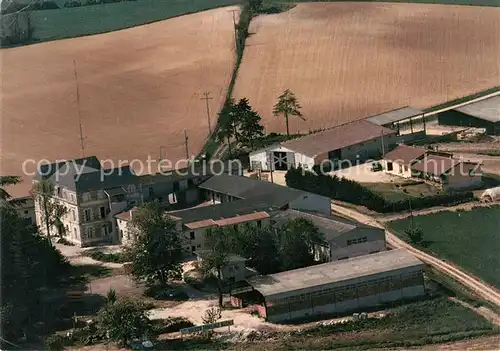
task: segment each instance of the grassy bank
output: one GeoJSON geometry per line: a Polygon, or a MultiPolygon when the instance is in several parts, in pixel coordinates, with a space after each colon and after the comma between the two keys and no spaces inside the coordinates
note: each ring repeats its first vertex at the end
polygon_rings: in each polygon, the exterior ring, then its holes
{"type": "MultiPolygon", "coordinates": [[[[468,211],[457,212],[447,211],[421,216],[414,216],[415,225],[422,229],[426,246],[424,250],[444,259],[451,261],[490,284],[500,288],[500,276],[497,271],[500,264],[500,242],[497,237],[500,232],[500,206],[477,208],[468,211]]],[[[410,226],[410,217],[400,220],[390,222],[389,227],[404,240],[408,240],[403,231],[410,226]]]]}
{"type": "Polygon", "coordinates": [[[241,0],[138,0],[122,2],[102,4],[72,8],[65,8],[32,12],[32,22],[34,29],[34,37],[39,41],[46,41],[108,32],[145,24],[187,14],[224,6],[239,4],[241,0]]]}

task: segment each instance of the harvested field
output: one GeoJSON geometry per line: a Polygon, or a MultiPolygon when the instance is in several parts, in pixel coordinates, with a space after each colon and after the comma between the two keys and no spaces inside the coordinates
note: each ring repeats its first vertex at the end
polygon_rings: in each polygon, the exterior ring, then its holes
{"type": "MultiPolygon", "coordinates": [[[[21,175],[23,161],[28,159],[41,160],[69,159],[81,156],[73,59],[78,69],[81,116],[86,147],[85,154],[112,160],[146,160],[149,155],[154,160],[159,158],[160,146],[164,146],[163,157],[175,161],[185,156],[184,129],[188,132],[190,154],[196,154],[202,148],[208,132],[205,101],[200,100],[204,91],[210,92],[214,99],[210,101],[214,124],[216,112],[223,103],[234,65],[234,48],[233,19],[229,8],[217,9],[111,33],[2,50],[1,77],[2,81],[1,168],[0,174],[21,175]]],[[[30,185],[26,177],[23,185],[11,190],[14,195],[25,194],[30,185]]],[[[27,171],[32,171],[36,168],[31,164],[27,171]]]]}
{"type": "Polygon", "coordinates": [[[367,3],[347,3],[318,3],[300,4],[291,10],[282,14],[259,16],[253,20],[235,90],[235,98],[247,97],[263,117],[267,131],[285,131],[283,118],[272,117],[272,108],[278,95],[287,88],[295,92],[302,106],[306,122],[296,119],[291,120],[291,132],[329,127],[407,105],[424,108],[500,84],[500,8],[423,4],[367,3]]]}

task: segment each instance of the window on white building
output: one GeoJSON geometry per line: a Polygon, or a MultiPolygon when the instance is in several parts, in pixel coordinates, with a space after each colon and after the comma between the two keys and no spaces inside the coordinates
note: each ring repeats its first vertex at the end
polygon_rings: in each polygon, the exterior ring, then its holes
{"type": "Polygon", "coordinates": [[[93,238],[94,236],[94,231],[92,227],[86,229],[86,234],[87,238],[93,238]]]}
{"type": "Polygon", "coordinates": [[[101,219],[105,218],[106,214],[105,207],[103,206],[101,206],[99,210],[100,212],[100,217],[101,219]]]}
{"type": "Polygon", "coordinates": [[[86,222],[92,221],[91,220],[91,209],[85,209],[84,212],[84,218],[86,222]]]}
{"type": "Polygon", "coordinates": [[[72,220],[75,221],[76,221],[76,214],[74,209],[72,209],[72,220]]]}

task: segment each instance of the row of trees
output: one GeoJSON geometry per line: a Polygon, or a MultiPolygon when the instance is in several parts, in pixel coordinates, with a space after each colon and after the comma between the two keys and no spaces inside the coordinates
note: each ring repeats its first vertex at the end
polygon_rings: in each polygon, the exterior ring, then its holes
{"type": "MultiPolygon", "coordinates": [[[[237,103],[231,99],[222,108],[218,116],[218,127],[216,135],[216,141],[220,143],[227,143],[231,152],[231,141],[233,140],[247,147],[254,148],[255,141],[264,136],[264,128],[261,124],[261,117],[251,106],[247,98],[242,98],[237,103]]],[[[305,119],[300,111],[301,107],[294,93],[287,89],[278,98],[278,100],[273,109],[273,113],[276,117],[282,115],[285,120],[287,136],[290,137],[289,122],[289,117],[298,117],[305,121],[305,119]]]]}
{"type": "Polygon", "coordinates": [[[349,179],[332,176],[318,172],[304,170],[300,168],[295,168],[288,171],[285,177],[287,186],[307,191],[329,197],[338,200],[348,202],[366,207],[377,212],[384,213],[406,211],[412,209],[420,209],[443,205],[452,205],[470,201],[475,197],[472,192],[463,192],[447,193],[429,196],[422,196],[411,199],[411,203],[407,200],[400,200],[394,201],[388,199],[357,182],[349,179]]]}
{"type": "Polygon", "coordinates": [[[68,276],[70,266],[67,260],[51,245],[50,241],[38,233],[36,227],[30,224],[23,218],[18,215],[15,203],[6,200],[10,199],[10,194],[6,191],[5,186],[15,184],[19,181],[17,177],[0,177],[0,222],[1,244],[1,281],[0,320],[2,327],[2,342],[16,339],[24,334],[29,334],[30,329],[41,317],[43,291],[49,288],[59,286],[60,282],[68,276]]]}

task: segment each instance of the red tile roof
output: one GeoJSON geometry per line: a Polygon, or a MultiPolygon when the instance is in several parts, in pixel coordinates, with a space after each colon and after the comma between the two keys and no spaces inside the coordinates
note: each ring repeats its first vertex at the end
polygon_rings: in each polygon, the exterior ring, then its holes
{"type": "Polygon", "coordinates": [[[251,213],[251,214],[244,215],[228,218],[217,220],[214,222],[219,226],[225,226],[252,221],[260,220],[265,219],[270,217],[268,213],[264,211],[260,211],[262,212],[251,213]]]}
{"type": "Polygon", "coordinates": [[[205,219],[207,220],[202,220],[185,224],[185,226],[189,229],[197,229],[209,227],[217,225],[216,224],[216,222],[214,220],[210,219],[205,219]]]}

